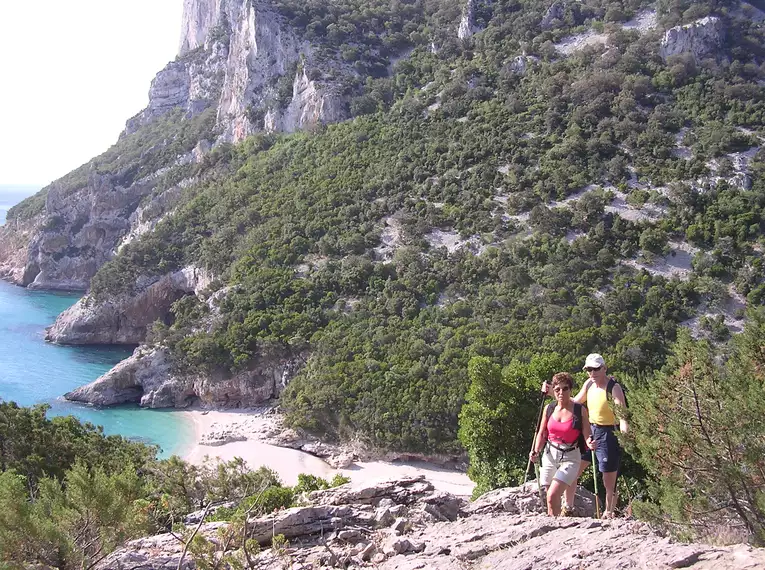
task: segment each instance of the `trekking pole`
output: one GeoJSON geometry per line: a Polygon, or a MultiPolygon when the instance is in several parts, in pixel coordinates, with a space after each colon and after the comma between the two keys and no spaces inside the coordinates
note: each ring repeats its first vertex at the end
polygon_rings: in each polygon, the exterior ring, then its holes
{"type": "Polygon", "coordinates": [[[537,483],[538,485],[538,495],[543,509],[547,506],[546,494],[542,486],[541,487],[540,467],[538,463],[535,463],[534,465],[537,483]]]}
{"type": "MultiPolygon", "coordinates": [[[[544,412],[544,405],[546,397],[546,394],[543,393],[541,398],[540,409],[538,415],[538,420],[532,441],[531,448],[529,454],[533,451],[540,425],[541,425],[543,410],[544,412]]],[[[524,475],[524,480],[523,485],[527,482],[529,470],[532,462],[530,456],[529,458],[524,475]]]]}
{"type": "Polygon", "coordinates": [[[595,451],[591,450],[592,463],[593,475],[594,487],[595,495],[596,513],[597,519],[601,519],[600,508],[598,490],[597,478],[596,461],[595,451]]]}

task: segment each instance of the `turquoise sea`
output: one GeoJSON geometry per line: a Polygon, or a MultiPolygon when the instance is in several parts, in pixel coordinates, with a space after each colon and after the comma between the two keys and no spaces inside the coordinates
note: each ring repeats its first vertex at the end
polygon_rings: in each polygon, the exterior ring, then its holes
{"type": "MultiPolygon", "coordinates": [[[[171,411],[148,410],[133,406],[122,406],[114,408],[97,408],[67,402],[60,396],[76,387],[94,380],[132,352],[126,347],[71,347],[54,345],[44,341],[45,328],[54,322],[57,315],[77,301],[80,295],[31,291],[0,281],[0,399],[27,406],[43,402],[52,406],[49,415],[75,415],[79,419],[103,426],[106,434],[117,434],[160,446],[162,457],[184,452],[194,436],[192,425],[179,414],[171,411]]],[[[0,205],[4,199],[0,188],[0,205]]]]}

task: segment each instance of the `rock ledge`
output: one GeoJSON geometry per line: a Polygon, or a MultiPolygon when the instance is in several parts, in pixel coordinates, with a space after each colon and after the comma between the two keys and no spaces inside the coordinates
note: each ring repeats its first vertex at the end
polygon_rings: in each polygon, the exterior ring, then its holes
{"type": "MultiPolygon", "coordinates": [[[[293,546],[277,551],[266,549],[256,557],[257,567],[265,569],[312,569],[340,567],[352,568],[460,570],[467,567],[486,569],[531,569],[598,568],[602,569],[685,568],[724,570],[765,568],[765,552],[742,545],[727,547],[677,543],[659,534],[644,523],[628,520],[601,521],[590,518],[551,518],[541,514],[541,505],[534,481],[522,487],[497,490],[470,504],[446,493],[435,491],[431,483],[420,476],[362,486],[349,485],[312,493],[306,498],[308,505],[288,509],[250,520],[251,536],[266,546],[275,534],[283,534],[293,546]]],[[[183,545],[169,534],[134,540],[104,560],[97,569],[146,570],[193,569],[196,565],[188,555],[179,566],[183,545]]],[[[576,502],[581,514],[591,514],[593,497],[585,492],[576,502]]],[[[204,523],[199,531],[211,540],[226,522],[204,523]]]]}

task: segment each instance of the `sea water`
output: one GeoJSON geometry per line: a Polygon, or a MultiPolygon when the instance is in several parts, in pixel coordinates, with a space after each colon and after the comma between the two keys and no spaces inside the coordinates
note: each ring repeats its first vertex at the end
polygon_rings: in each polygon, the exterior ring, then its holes
{"type": "MultiPolygon", "coordinates": [[[[193,427],[190,421],[171,411],[141,409],[137,405],[99,408],[68,402],[63,399],[63,394],[79,386],[93,381],[131,353],[132,348],[87,346],[83,347],[58,346],[44,341],[45,327],[52,324],[59,314],[77,301],[80,295],[32,291],[0,281],[0,399],[24,405],[45,404],[50,406],[49,416],[72,414],[83,421],[103,426],[105,432],[160,446],[162,458],[186,450],[193,440],[193,427]]],[[[36,190],[34,187],[18,187],[0,186],[0,210],[5,210],[36,190]]],[[[0,216],[4,217],[5,211],[0,211],[0,216]]]]}
{"type": "Polygon", "coordinates": [[[159,446],[163,457],[186,450],[193,437],[193,428],[189,421],[170,411],[141,409],[137,405],[100,408],[69,402],[61,397],[68,391],[94,380],[131,353],[131,349],[123,347],[76,347],[55,345],[44,341],[45,327],[50,325],[58,314],[76,302],[80,295],[32,291],[0,281],[0,399],[26,406],[43,403],[51,406],[49,416],[72,414],[83,421],[103,426],[105,434],[116,434],[159,446]]]}

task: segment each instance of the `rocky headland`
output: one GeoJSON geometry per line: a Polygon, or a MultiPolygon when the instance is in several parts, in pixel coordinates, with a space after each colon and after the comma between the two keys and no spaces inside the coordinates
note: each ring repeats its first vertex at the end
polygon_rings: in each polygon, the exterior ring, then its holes
{"type": "MultiPolygon", "coordinates": [[[[303,505],[248,519],[248,536],[258,541],[264,549],[252,559],[257,569],[285,569],[356,568],[461,570],[467,568],[504,569],[654,569],[677,568],[740,570],[762,568],[765,563],[765,552],[744,545],[720,546],[678,543],[647,524],[627,519],[604,521],[593,519],[593,496],[585,492],[577,496],[575,517],[554,519],[541,514],[541,504],[535,481],[521,487],[496,490],[471,503],[436,489],[421,476],[359,485],[349,484],[329,490],[312,492],[303,505]],[[268,549],[275,535],[283,535],[289,544],[268,549]]],[[[175,534],[163,534],[132,541],[100,562],[98,569],[140,570],[190,569],[200,567],[175,534]]],[[[201,512],[185,521],[213,544],[214,558],[222,556],[220,535],[229,522],[201,522],[201,512]]]]}
{"type": "Polygon", "coordinates": [[[717,17],[705,17],[690,24],[673,27],[666,31],[661,42],[660,55],[666,59],[670,57],[685,54],[690,54],[697,60],[704,57],[713,57],[724,39],[725,29],[724,23],[717,17]]]}
{"type": "Polygon", "coordinates": [[[213,277],[207,271],[193,267],[187,267],[178,271],[138,283],[139,291],[131,295],[121,295],[98,302],[87,296],[59,315],[55,322],[46,332],[46,340],[60,344],[81,345],[97,344],[110,345],[124,344],[135,345],[145,341],[148,327],[154,322],[163,319],[169,312],[173,302],[186,295],[198,294],[212,282],[213,277]]]}
{"type": "Polygon", "coordinates": [[[107,406],[126,403],[137,403],[143,407],[156,408],[185,408],[193,404],[208,408],[215,407],[242,408],[262,403],[278,396],[293,371],[294,363],[291,359],[262,359],[259,364],[239,373],[231,374],[224,372],[179,372],[172,364],[165,349],[140,346],[135,350],[132,356],[118,364],[98,379],[64,395],[68,400],[102,406],[107,406]]]}
{"type": "Polygon", "coordinates": [[[167,138],[133,156],[135,149],[116,157],[106,153],[44,189],[39,198],[44,203],[34,215],[22,222],[13,220],[0,228],[0,277],[22,286],[50,290],[88,290],[91,278],[125,243],[146,232],[177,205],[183,190],[198,179],[186,177],[184,167],[200,162],[215,145],[239,141],[256,132],[294,131],[347,118],[346,103],[335,80],[323,79],[325,70],[339,76],[348,71],[341,62],[318,62],[312,44],[300,38],[270,3],[245,0],[185,0],[178,58],[158,73],[150,86],[148,107],[127,122],[122,138],[123,144],[142,127],[151,127],[174,112],[180,114],[175,121],[198,119],[206,112],[213,112],[212,130],[199,134],[202,138],[181,143],[167,138]],[[279,86],[287,81],[292,88],[279,91],[279,86]]]}

